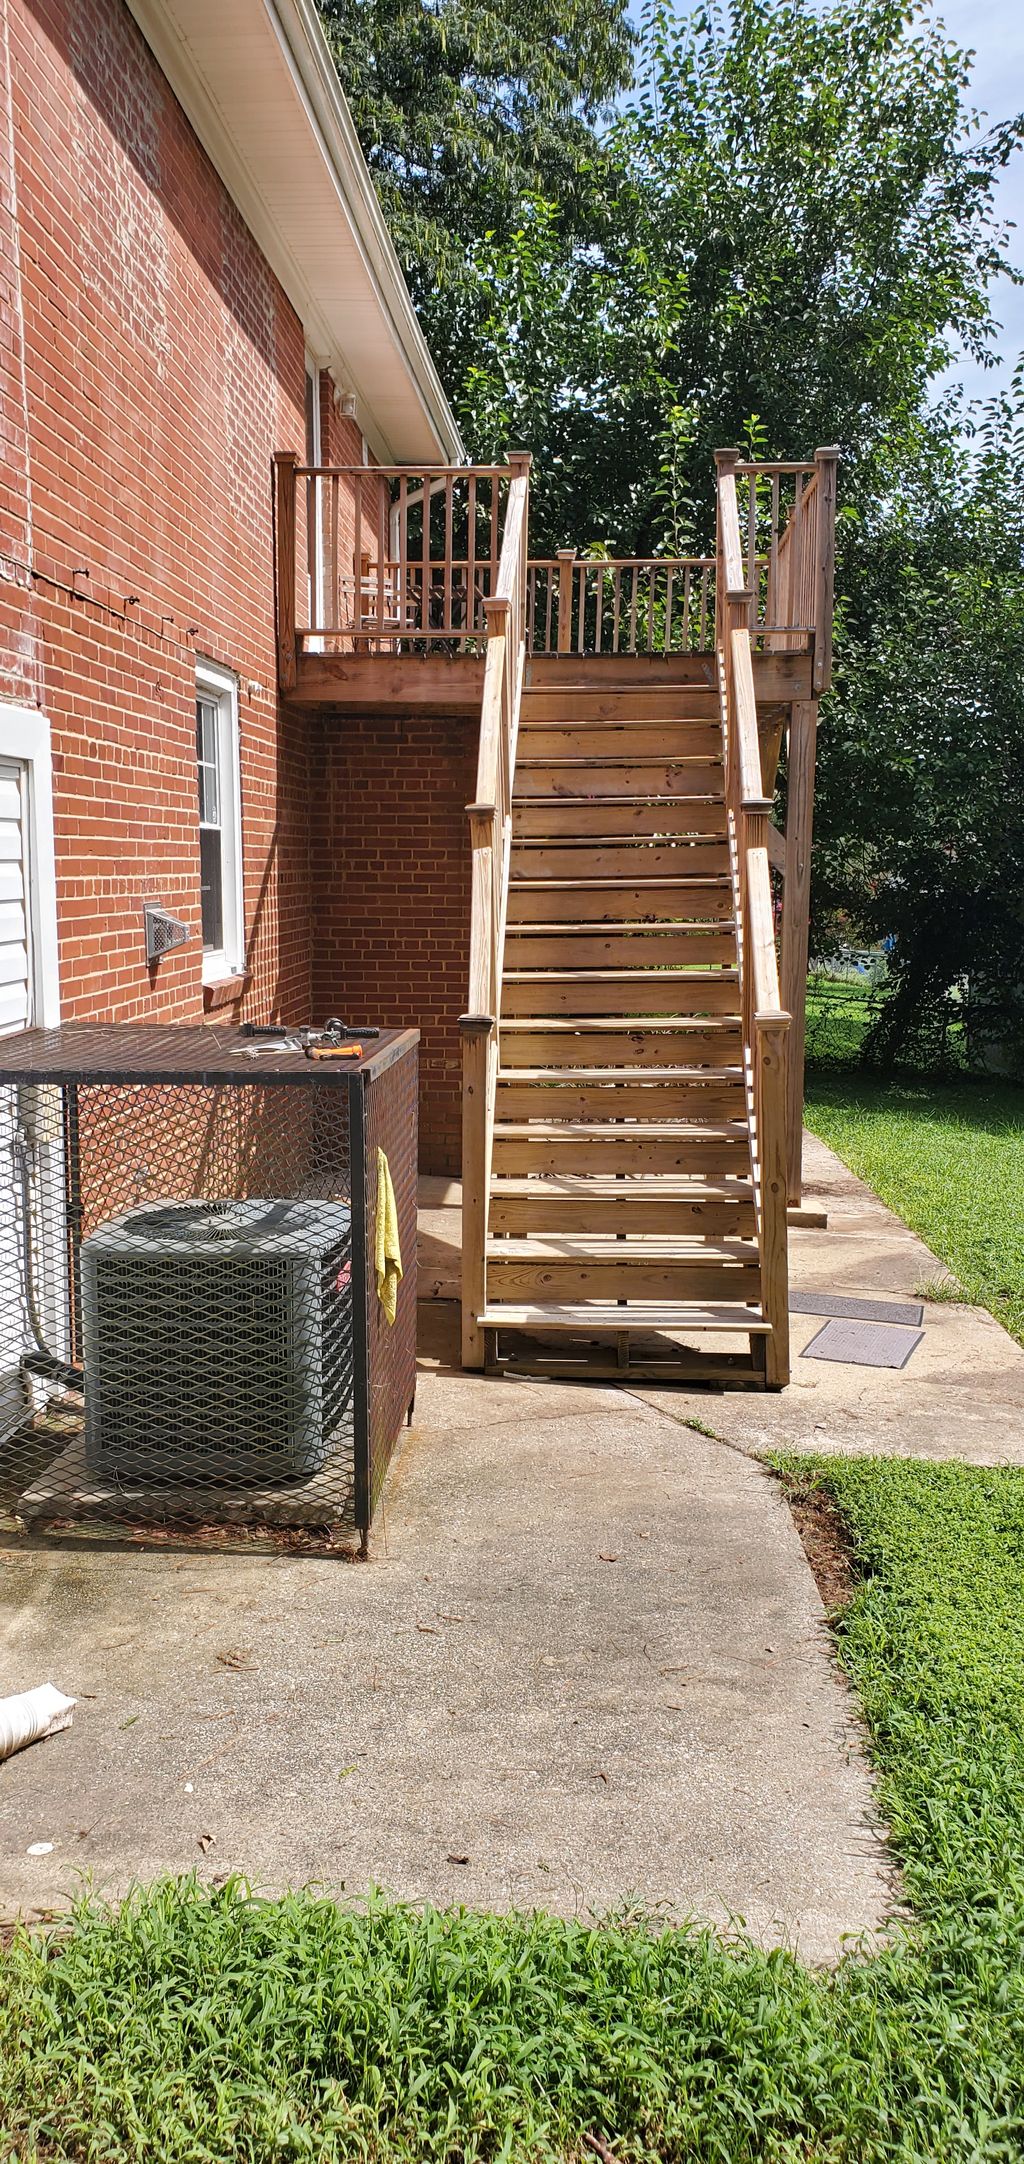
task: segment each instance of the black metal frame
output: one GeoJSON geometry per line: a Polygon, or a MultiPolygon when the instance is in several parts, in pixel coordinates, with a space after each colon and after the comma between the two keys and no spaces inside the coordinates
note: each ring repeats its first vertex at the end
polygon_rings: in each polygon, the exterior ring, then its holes
{"type": "MultiPolygon", "coordinates": [[[[89,1135],[82,1133],[80,1093],[94,1085],[143,1085],[147,1092],[188,1088],[342,1093],[347,1113],[352,1252],[351,1275],[354,1456],[353,1529],[365,1542],[402,1423],[411,1420],[415,1393],[416,1284],[416,1117],[419,1032],[387,1029],[356,1059],[312,1060],[301,1050],[254,1038],[240,1029],[206,1025],[97,1025],[73,1023],[0,1040],[0,1086],[45,1085],[60,1089],[64,1176],[64,1218],[67,1239],[69,1364],[53,1363],[52,1386],[66,1390],[82,1359],[83,1151],[88,1172],[89,1135]],[[403,1271],[394,1326],[383,1323],[373,1270],[378,1143],[387,1150],[401,1226],[403,1271]]],[[[46,1376],[46,1363],[28,1351],[21,1360],[25,1371],[46,1376]]],[[[132,1523],[128,1497],[120,1523],[132,1523]]],[[[102,1122],[102,1104],[89,1115],[102,1122]]],[[[326,1113],[332,1098],[318,1099],[326,1113]]]]}

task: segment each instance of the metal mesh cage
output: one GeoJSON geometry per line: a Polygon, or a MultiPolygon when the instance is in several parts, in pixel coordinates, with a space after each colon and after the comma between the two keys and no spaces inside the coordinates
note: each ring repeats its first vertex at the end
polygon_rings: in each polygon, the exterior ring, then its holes
{"type": "Polygon", "coordinates": [[[0,1523],[8,1528],[185,1527],[222,1538],[225,1528],[333,1536],[366,1531],[415,1385],[416,1032],[385,1032],[374,1052],[339,1071],[227,1030],[69,1026],[0,1043],[0,1523]],[[394,1326],[383,1318],[372,1265],[380,1145],[386,1150],[398,1204],[404,1273],[394,1326]]]}

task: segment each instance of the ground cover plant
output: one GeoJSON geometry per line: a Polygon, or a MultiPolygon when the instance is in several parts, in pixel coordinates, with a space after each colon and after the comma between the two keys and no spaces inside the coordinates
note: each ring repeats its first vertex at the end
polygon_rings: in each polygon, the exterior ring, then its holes
{"type": "Polygon", "coordinates": [[[969,1299],[987,1308],[1024,1343],[1024,1085],[1007,1082],[910,1077],[882,1078],[863,1072],[830,1073],[812,1068],[807,1077],[806,1122],[939,1256],[969,1299]]]}
{"type": "Polygon", "coordinates": [[[184,2164],[279,2158],[481,2159],[770,2160],[777,2164],[1016,2160],[1024,2141],[1024,1472],[888,1461],[801,1461],[779,1467],[791,1485],[828,1492],[848,1524],[860,1580],[837,1622],[839,1654],[861,1695],[912,1914],[882,1949],[853,1949],[834,1972],[811,1973],[785,1952],[764,1955],[745,1942],[624,1917],[605,1925],[412,1910],[378,1899],[356,1912],[309,1891],[278,1901],[251,1900],[236,1882],[208,1892],[190,1880],[141,1892],[118,1915],[84,1902],[70,1927],[49,1938],[17,1936],[0,1966],[0,2154],[5,2158],[154,2159],[184,2164]]]}

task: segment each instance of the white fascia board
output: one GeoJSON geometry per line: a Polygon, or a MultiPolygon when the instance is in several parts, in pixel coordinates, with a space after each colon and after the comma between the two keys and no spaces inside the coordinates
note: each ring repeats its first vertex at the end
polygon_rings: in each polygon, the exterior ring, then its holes
{"type": "Polygon", "coordinates": [[[312,0],[128,0],[128,5],[186,115],[259,246],[300,316],[311,352],[355,395],[360,424],[374,453],[385,462],[461,462],[467,454],[410,299],[312,0]]]}

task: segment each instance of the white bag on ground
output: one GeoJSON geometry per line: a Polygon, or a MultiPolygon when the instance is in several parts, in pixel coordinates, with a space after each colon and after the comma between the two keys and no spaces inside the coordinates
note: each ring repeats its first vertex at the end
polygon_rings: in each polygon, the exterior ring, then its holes
{"type": "Polygon", "coordinates": [[[66,1696],[50,1684],[44,1684],[21,1694],[0,1699],[0,1761],[33,1742],[47,1738],[70,1726],[76,1700],[66,1696]]]}

